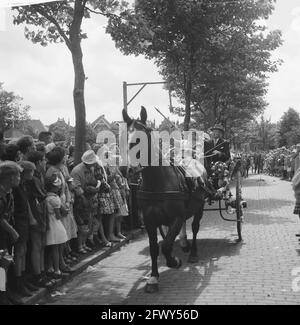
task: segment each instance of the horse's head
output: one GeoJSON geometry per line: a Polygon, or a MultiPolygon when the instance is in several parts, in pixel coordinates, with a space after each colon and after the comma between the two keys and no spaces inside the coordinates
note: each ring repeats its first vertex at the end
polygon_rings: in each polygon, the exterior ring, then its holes
{"type": "MultiPolygon", "coordinates": [[[[140,159],[142,154],[147,152],[147,161],[145,165],[147,165],[150,160],[150,155],[151,151],[150,147],[151,141],[151,128],[147,127],[147,113],[146,109],[142,105],[140,115],[140,120],[131,119],[124,108],[122,112],[124,122],[127,124],[128,143],[128,147],[131,152],[135,147],[139,145],[140,150],[136,149],[136,158],[140,159]]],[[[131,163],[130,154],[129,156],[129,163],[131,163]]]]}

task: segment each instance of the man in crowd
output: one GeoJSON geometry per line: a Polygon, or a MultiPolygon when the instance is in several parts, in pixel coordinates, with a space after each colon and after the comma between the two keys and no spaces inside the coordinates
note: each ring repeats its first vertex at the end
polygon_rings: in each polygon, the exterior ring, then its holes
{"type": "Polygon", "coordinates": [[[83,155],[81,159],[82,161],[81,163],[72,169],[71,176],[73,180],[75,191],[74,215],[78,226],[79,232],[78,241],[79,239],[79,245],[78,250],[81,254],[86,248],[87,238],[93,233],[92,224],[93,224],[92,215],[93,200],[95,196],[99,191],[99,185],[96,180],[94,172],[94,166],[97,162],[97,157],[93,150],[87,150],[83,155]]]}
{"type": "MultiPolygon", "coordinates": [[[[12,194],[12,189],[18,187],[20,180],[20,173],[22,170],[20,166],[16,163],[7,161],[7,162],[0,163],[0,250],[6,251],[10,252],[13,244],[17,242],[19,235],[15,229],[13,228],[14,224],[14,220],[13,216],[14,210],[14,200],[12,194]]],[[[7,294],[6,289],[6,281],[7,267],[5,270],[2,265],[0,260],[0,271],[1,275],[0,282],[0,304],[6,305],[10,305],[11,303],[7,294]]]]}
{"type": "Polygon", "coordinates": [[[38,140],[45,143],[45,145],[47,145],[51,143],[53,143],[53,137],[51,132],[47,131],[43,131],[39,133],[38,140]]]}

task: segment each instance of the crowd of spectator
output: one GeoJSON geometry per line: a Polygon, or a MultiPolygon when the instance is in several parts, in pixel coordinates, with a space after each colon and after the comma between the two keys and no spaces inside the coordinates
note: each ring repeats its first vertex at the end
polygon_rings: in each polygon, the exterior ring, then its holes
{"type": "Polygon", "coordinates": [[[275,149],[268,151],[242,152],[237,155],[242,159],[243,174],[244,178],[249,176],[249,171],[253,174],[266,174],[272,176],[280,177],[282,180],[286,180],[291,181],[294,175],[296,170],[300,167],[300,144],[289,147],[283,147],[275,149]]]}
{"type": "MultiPolygon", "coordinates": [[[[40,132],[38,143],[30,136],[24,136],[16,141],[5,144],[2,139],[0,147],[0,304],[21,304],[23,297],[29,296],[42,287],[48,288],[56,284],[56,280],[61,278],[73,272],[72,266],[83,255],[100,246],[109,247],[125,238],[123,228],[131,205],[129,182],[134,186],[138,186],[138,179],[133,179],[134,174],[128,182],[128,169],[108,164],[104,166],[96,154],[98,148],[96,144],[92,149],[88,143],[80,164],[74,166],[74,147],[54,144],[51,132],[40,132]]],[[[112,151],[107,155],[113,155],[112,151]]]]}
{"type": "MultiPolygon", "coordinates": [[[[133,172],[126,167],[117,167],[113,164],[108,163],[104,166],[97,154],[100,145],[86,145],[86,149],[81,158],[81,163],[74,165],[74,147],[59,143],[54,143],[51,132],[41,132],[37,143],[31,136],[25,136],[5,144],[0,133],[0,304],[22,304],[22,298],[31,295],[41,287],[49,288],[55,285],[57,280],[73,272],[72,265],[84,255],[99,247],[110,247],[116,242],[124,240],[124,221],[128,223],[128,216],[137,210],[135,195],[141,180],[138,173],[133,172]]],[[[299,199],[294,212],[300,215],[300,172],[298,178],[293,176],[300,166],[300,144],[289,148],[283,147],[266,152],[260,151],[238,154],[242,162],[242,174],[246,179],[250,172],[257,174],[265,173],[286,180],[299,179],[298,183],[293,184],[294,190],[299,187],[299,199]]],[[[107,161],[113,160],[117,151],[116,147],[107,151],[107,161]]]]}

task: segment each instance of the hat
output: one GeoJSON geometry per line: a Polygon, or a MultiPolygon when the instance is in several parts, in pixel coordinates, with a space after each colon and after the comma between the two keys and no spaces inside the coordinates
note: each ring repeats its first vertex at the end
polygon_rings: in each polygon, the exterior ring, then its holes
{"type": "Polygon", "coordinates": [[[224,127],[220,124],[216,124],[210,129],[213,130],[219,130],[223,132],[224,134],[225,132],[225,131],[224,127]]]}
{"type": "Polygon", "coordinates": [[[98,161],[97,157],[93,150],[89,150],[87,151],[83,154],[81,158],[82,162],[89,165],[97,163],[98,161]]]}
{"type": "Polygon", "coordinates": [[[47,153],[53,150],[56,146],[56,144],[54,143],[50,143],[46,145],[45,148],[45,152],[47,153]]]}
{"type": "Polygon", "coordinates": [[[32,171],[36,170],[36,168],[35,164],[29,161],[20,161],[17,163],[21,166],[22,170],[22,171],[26,172],[24,171],[32,171]]]}

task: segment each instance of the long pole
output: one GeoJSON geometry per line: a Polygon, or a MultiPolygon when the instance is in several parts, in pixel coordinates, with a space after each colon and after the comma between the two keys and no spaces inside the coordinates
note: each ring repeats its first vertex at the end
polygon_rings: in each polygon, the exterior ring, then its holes
{"type": "Polygon", "coordinates": [[[172,122],[169,120],[170,119],[166,117],[158,108],[154,107],[159,114],[165,118],[163,119],[166,119],[172,126],[172,127],[176,128],[176,125],[172,122]]]}
{"type": "Polygon", "coordinates": [[[128,107],[127,100],[127,82],[123,82],[123,107],[126,112],[127,112],[127,105],[128,107]]]}

